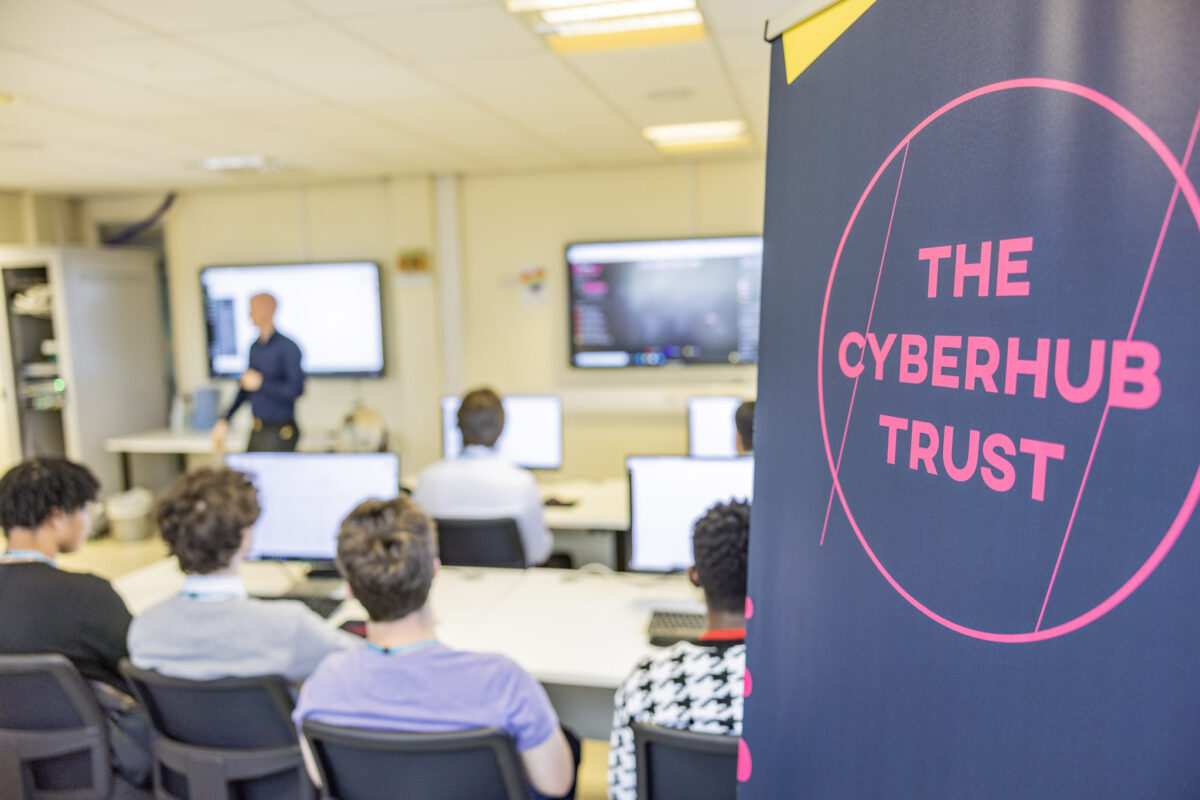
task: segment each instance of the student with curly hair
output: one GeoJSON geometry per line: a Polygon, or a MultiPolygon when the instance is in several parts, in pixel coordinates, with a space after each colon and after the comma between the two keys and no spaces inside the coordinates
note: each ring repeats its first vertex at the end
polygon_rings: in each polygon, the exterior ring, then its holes
{"type": "Polygon", "coordinates": [[[260,513],[257,491],[248,476],[235,470],[203,468],[181,476],[161,498],[156,513],[161,534],[185,575],[183,591],[136,616],[129,630],[129,650],[133,664],[172,676],[194,680],[278,674],[296,683],[305,679],[326,654],[357,645],[357,638],[329,627],[322,618],[299,601],[250,599],[237,570],[251,544],[253,526],[260,513]]]}
{"type": "Polygon", "coordinates": [[[439,566],[434,521],[407,496],[386,501],[369,500],[356,507],[343,521],[337,549],[337,565],[368,614],[366,646],[327,658],[304,685],[293,716],[298,726],[307,718],[339,726],[419,732],[451,731],[495,726],[511,734],[536,797],[573,797],[575,772],[572,749],[543,687],[507,656],[458,651],[438,642],[428,596],[439,566]]]}
{"type": "Polygon", "coordinates": [[[693,531],[694,565],[687,570],[692,582],[704,590],[709,628],[696,643],[680,642],[640,662],[616,693],[608,766],[609,797],[615,800],[637,800],[637,769],[631,725],[634,721],[701,732],[741,736],[745,663],[745,612],[750,512],[750,503],[733,501],[713,506],[695,524],[693,531]]]}

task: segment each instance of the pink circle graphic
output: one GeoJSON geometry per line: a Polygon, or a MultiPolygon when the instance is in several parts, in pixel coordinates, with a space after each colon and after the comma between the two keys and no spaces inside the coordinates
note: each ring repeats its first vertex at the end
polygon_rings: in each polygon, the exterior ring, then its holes
{"type": "Polygon", "coordinates": [[[747,595],[745,603],[745,611],[744,615],[748,620],[754,616],[754,605],[752,599],[747,595]]]}
{"type": "Polygon", "coordinates": [[[826,326],[832,289],[842,252],[859,213],[884,171],[923,129],[952,109],[983,96],[1014,89],[1044,89],[1074,95],[1097,105],[1110,113],[1131,129],[1152,149],[1169,171],[1200,229],[1200,197],[1180,162],[1148,125],[1118,102],[1095,90],[1072,82],[1043,78],[1022,78],[990,84],[967,93],[947,103],[928,116],[898,143],[875,173],[860,197],[842,234],[828,278],[822,311],[818,343],[818,402],[825,452],[836,494],[856,537],[874,565],[896,592],[927,617],[955,632],[978,639],[1000,643],[1026,643],[1047,640],[1073,632],[1095,621],[1129,597],[1162,562],[1181,534],[1200,499],[1200,466],[1194,476],[1188,492],[1163,538],[1149,557],[1123,585],[1100,603],[1082,615],[1053,627],[1022,633],[998,633],[974,629],[946,619],[924,605],[898,583],[881,562],[868,543],[849,506],[840,483],[828,430],[823,381],[826,326]]]}
{"type": "Polygon", "coordinates": [[[743,697],[749,697],[752,692],[752,677],[749,668],[746,668],[744,676],[744,682],[743,697]]]}
{"type": "Polygon", "coordinates": [[[750,779],[752,772],[752,761],[750,751],[748,747],[743,739],[738,739],[738,746],[737,769],[737,781],[744,783],[750,779]]]}

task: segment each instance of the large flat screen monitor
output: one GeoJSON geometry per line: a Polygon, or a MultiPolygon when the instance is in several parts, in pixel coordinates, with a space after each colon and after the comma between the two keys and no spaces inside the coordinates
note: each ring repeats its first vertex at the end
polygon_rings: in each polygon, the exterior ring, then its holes
{"type": "Polygon", "coordinates": [[[570,291],[570,361],[575,367],[651,367],[672,364],[745,364],[757,362],[761,270],[763,246],[760,236],[572,244],[566,248],[570,291]]]}
{"type": "Polygon", "coordinates": [[[308,560],[325,561],[334,559],[341,520],[359,503],[369,498],[388,499],[396,497],[399,491],[399,459],[395,453],[256,453],[227,454],[225,463],[231,468],[250,474],[258,490],[261,513],[254,530],[250,559],[308,560]]]}
{"type": "Polygon", "coordinates": [[[691,540],[694,523],[713,505],[732,500],[748,501],[752,498],[754,458],[705,459],[676,456],[630,456],[626,463],[630,484],[630,513],[632,548],[629,566],[631,570],[660,572],[684,569],[692,564],[691,540]]]}
{"type": "Polygon", "coordinates": [[[687,400],[689,435],[689,455],[695,457],[737,457],[735,416],[737,410],[744,401],[741,397],[731,396],[692,396],[687,400]]]}
{"type": "MultiPolygon", "coordinates": [[[[509,395],[502,399],[506,422],[495,448],[501,458],[519,466],[532,469],[561,469],[563,454],[562,429],[562,406],[560,397],[545,395],[509,395]]],[[[457,412],[462,399],[456,396],[446,396],[441,399],[441,411],[443,430],[443,457],[449,459],[457,457],[462,452],[462,437],[457,425],[457,412]]]]}
{"type": "Polygon", "coordinates": [[[309,377],[379,377],[384,368],[379,266],[371,261],[304,264],[228,266],[207,267],[200,273],[207,325],[209,370],[212,377],[238,377],[247,367],[250,344],[259,336],[249,317],[249,299],[259,293],[271,293],[277,301],[275,328],[297,342],[302,352],[302,366],[309,377]]]}

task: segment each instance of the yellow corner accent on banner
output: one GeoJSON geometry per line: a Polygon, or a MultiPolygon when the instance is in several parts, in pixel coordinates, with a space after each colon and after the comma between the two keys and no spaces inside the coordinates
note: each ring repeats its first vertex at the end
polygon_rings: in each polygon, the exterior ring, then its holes
{"type": "Polygon", "coordinates": [[[792,82],[827,49],[874,4],[877,0],[837,0],[839,1],[817,13],[785,32],[782,36],[788,84],[792,82]]]}

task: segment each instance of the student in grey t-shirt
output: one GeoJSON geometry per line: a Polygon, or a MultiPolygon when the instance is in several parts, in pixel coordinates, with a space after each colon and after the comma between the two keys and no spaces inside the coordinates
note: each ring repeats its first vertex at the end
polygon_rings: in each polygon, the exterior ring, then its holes
{"type": "Polygon", "coordinates": [[[198,680],[278,674],[293,682],[301,683],[327,654],[356,646],[359,639],[329,627],[322,618],[298,601],[261,600],[248,597],[237,569],[251,544],[252,528],[260,513],[256,489],[245,474],[231,470],[203,468],[180,477],[162,497],[157,508],[157,518],[164,540],[186,574],[183,591],[134,617],[127,640],[133,664],[179,678],[198,680]]]}

